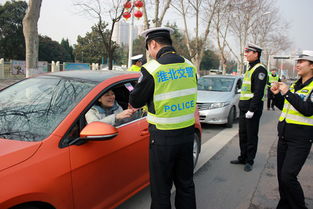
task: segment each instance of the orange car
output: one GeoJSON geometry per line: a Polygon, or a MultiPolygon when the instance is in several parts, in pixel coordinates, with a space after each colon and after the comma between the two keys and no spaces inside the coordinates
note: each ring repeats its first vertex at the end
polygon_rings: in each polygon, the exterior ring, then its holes
{"type": "MultiPolygon", "coordinates": [[[[68,71],[47,74],[23,80],[0,91],[0,208],[46,209],[55,208],[59,209],[114,208],[149,184],[148,153],[148,125],[144,112],[134,119],[116,127],[102,122],[92,122],[87,125],[85,115],[99,97],[109,89],[113,89],[117,101],[123,108],[127,108],[129,92],[136,83],[141,74],[132,72],[110,71],[68,71]]],[[[196,164],[200,150],[201,140],[200,142],[201,129],[197,113],[196,115],[197,121],[194,148],[194,160],[196,164]]]]}

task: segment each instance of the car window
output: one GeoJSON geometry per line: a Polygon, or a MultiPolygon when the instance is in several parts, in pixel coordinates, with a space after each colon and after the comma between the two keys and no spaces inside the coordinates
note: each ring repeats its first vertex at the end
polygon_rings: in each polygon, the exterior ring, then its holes
{"type": "Polygon", "coordinates": [[[236,86],[236,92],[240,91],[238,90],[241,89],[242,84],[242,80],[240,79],[238,79],[236,86]]]}
{"type": "Polygon", "coordinates": [[[116,127],[143,117],[145,114],[141,109],[137,109],[137,111],[130,117],[118,120],[116,119],[116,115],[121,113],[129,108],[129,97],[130,91],[134,89],[135,82],[124,82],[109,88],[100,93],[93,101],[85,115],[85,118],[88,123],[95,121],[99,121],[107,123],[112,125],[116,127]],[[104,97],[102,101],[102,96],[104,97]]]}
{"type": "Polygon", "coordinates": [[[49,136],[58,125],[76,105],[97,83],[92,82],[90,81],[49,76],[41,76],[36,78],[27,79],[20,82],[1,91],[0,92],[0,137],[2,138],[19,140],[24,141],[39,141],[49,136]]]}
{"type": "Polygon", "coordinates": [[[230,92],[232,89],[234,84],[235,78],[219,77],[201,77],[198,81],[198,90],[213,91],[230,92]]]}

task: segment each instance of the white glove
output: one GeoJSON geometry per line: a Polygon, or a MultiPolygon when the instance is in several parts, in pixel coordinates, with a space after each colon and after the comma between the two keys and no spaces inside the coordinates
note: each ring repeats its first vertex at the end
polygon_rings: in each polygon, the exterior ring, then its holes
{"type": "Polygon", "coordinates": [[[246,118],[249,119],[253,117],[254,113],[255,112],[248,111],[245,115],[246,118]]]}

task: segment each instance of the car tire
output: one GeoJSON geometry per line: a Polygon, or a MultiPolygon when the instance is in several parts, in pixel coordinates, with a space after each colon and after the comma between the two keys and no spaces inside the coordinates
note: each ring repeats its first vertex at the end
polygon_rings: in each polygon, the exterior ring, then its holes
{"type": "Polygon", "coordinates": [[[228,115],[227,120],[226,127],[228,128],[232,128],[234,120],[235,120],[236,114],[235,107],[232,107],[228,115]]]}
{"type": "Polygon", "coordinates": [[[200,139],[197,133],[195,133],[194,136],[193,152],[194,168],[195,168],[197,163],[200,152],[200,148],[201,144],[200,139]]]}

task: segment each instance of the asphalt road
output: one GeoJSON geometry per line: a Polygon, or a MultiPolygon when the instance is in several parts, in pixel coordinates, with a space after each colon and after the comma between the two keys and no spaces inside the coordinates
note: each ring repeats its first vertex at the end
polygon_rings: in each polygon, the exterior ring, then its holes
{"type": "MultiPolygon", "coordinates": [[[[221,127],[209,126],[205,125],[203,128],[203,135],[204,143],[202,148],[205,147],[201,152],[200,156],[204,162],[200,162],[201,165],[195,173],[194,179],[196,187],[197,209],[269,209],[276,208],[279,198],[278,188],[276,176],[276,153],[277,133],[276,128],[279,111],[267,111],[265,110],[261,119],[258,152],[255,160],[254,169],[248,173],[243,171],[243,165],[231,165],[229,161],[237,157],[239,152],[238,123],[232,129],[228,129],[221,127]]],[[[308,208],[313,208],[313,154],[312,151],[306,163],[299,176],[305,195],[308,208]]],[[[118,209],[148,209],[150,206],[150,188],[148,187],[119,206],[118,209]]],[[[173,188],[172,203],[174,203],[174,197],[175,191],[173,188]]]]}

